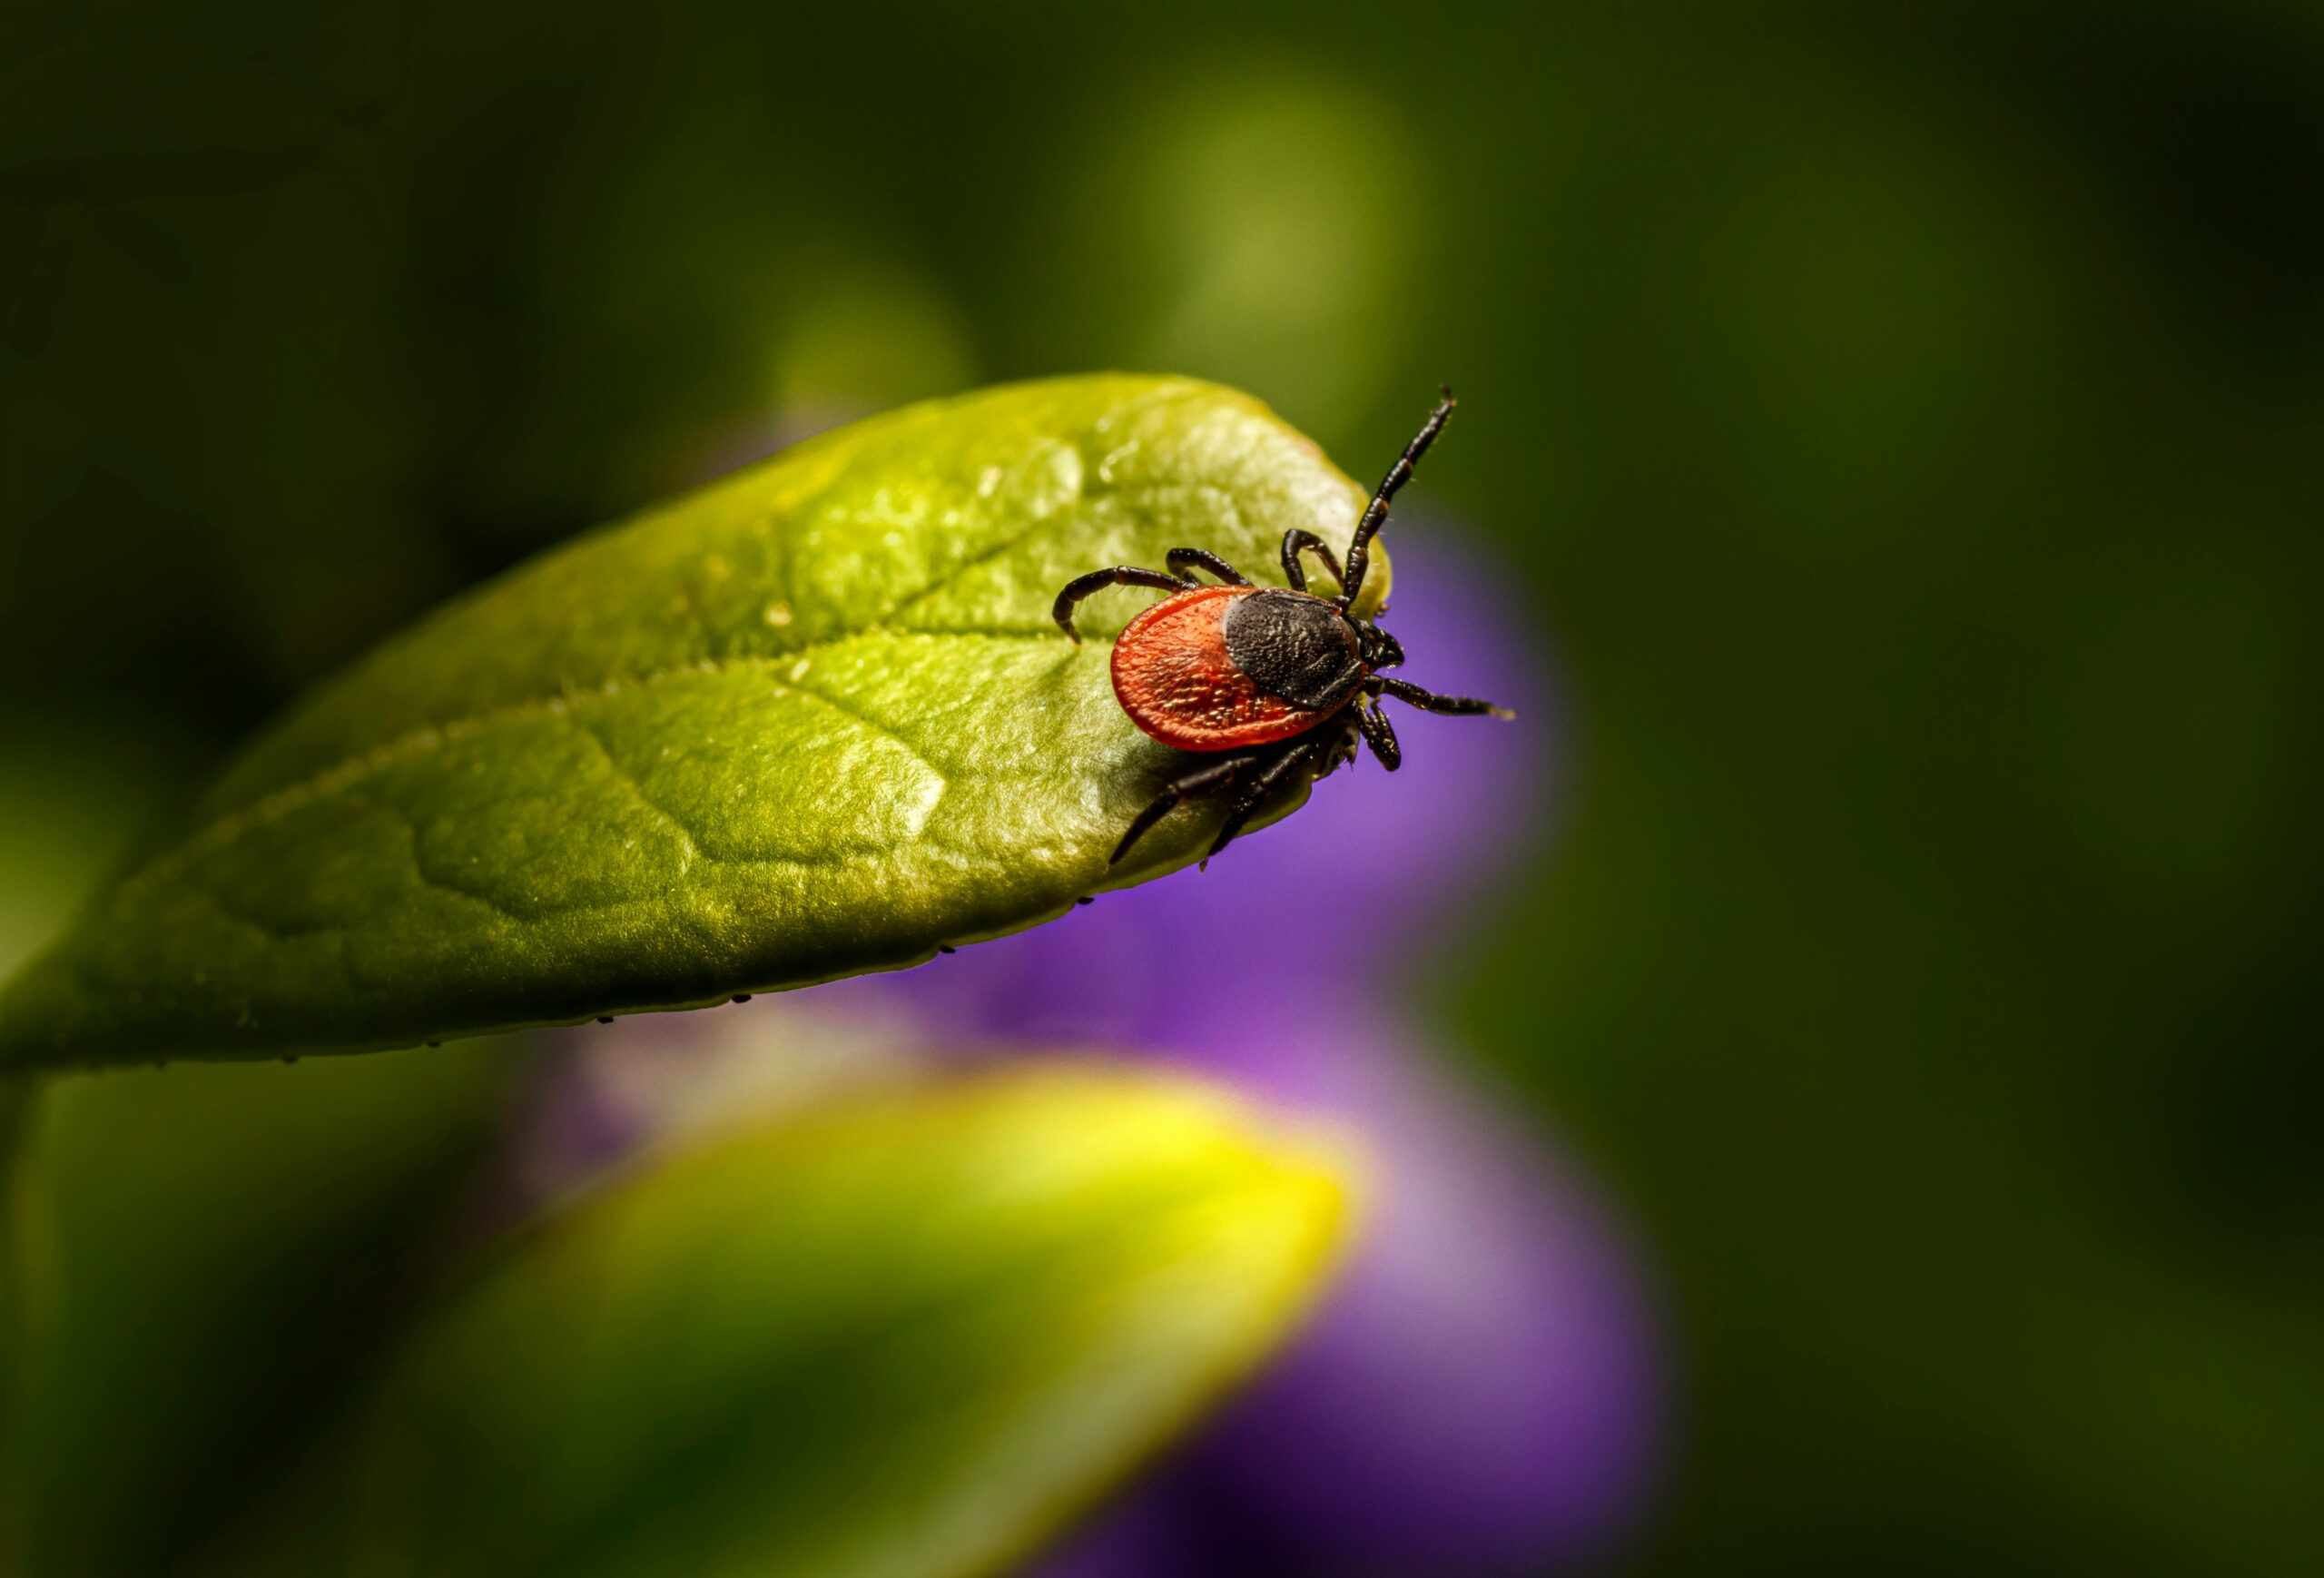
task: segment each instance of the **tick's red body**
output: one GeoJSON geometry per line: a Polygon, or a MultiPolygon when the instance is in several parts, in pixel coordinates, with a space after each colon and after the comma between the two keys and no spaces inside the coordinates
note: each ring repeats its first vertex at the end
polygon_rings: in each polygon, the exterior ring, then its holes
{"type": "Polygon", "coordinates": [[[1124,631],[1112,652],[1111,676],[1118,699],[1131,720],[1147,735],[1180,750],[1210,753],[1267,744],[1291,737],[1314,726],[1348,699],[1324,708],[1306,708],[1261,688],[1235,661],[1228,649],[1225,618],[1236,603],[1256,594],[1257,587],[1230,585],[1204,587],[1178,593],[1143,611],[1124,631]]]}

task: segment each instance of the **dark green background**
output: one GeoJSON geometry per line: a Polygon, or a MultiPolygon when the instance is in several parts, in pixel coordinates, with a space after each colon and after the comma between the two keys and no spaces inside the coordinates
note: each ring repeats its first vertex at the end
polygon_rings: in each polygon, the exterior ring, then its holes
{"type": "Polygon", "coordinates": [[[2324,17],[2307,5],[2176,4],[1659,6],[740,5],[652,15],[596,5],[354,8],[12,5],[0,29],[0,719],[16,815],[69,840],[106,804],[163,806],[287,695],[446,594],[551,541],[835,417],[999,379],[1123,365],[1220,377],[1262,394],[1362,475],[1394,450],[1440,378],[1461,387],[1461,427],[1430,461],[1423,512],[1464,522],[1521,567],[1566,696],[1556,841],[1510,885],[1493,944],[1429,991],[1482,1065],[1534,1097],[1634,1211],[1664,1281],[1677,1374],[1673,1476],[1637,1550],[1640,1572],[2307,1573],[2324,1550],[2324,1083],[2318,1072],[2324,658],[2324,17]]]}

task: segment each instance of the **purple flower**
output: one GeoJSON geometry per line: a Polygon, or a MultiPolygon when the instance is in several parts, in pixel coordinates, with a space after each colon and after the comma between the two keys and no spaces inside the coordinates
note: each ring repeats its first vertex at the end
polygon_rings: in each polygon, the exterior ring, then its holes
{"type": "Polygon", "coordinates": [[[1652,1467],[1657,1420],[1652,1327],[1628,1246],[1587,1184],[1413,1058],[1403,1026],[1338,1022],[1317,1038],[1322,1053],[1347,1073],[1331,1106],[1358,1117],[1375,1154],[1378,1178],[1367,1237],[1315,1321],[1120,1517],[1137,1530],[1159,1518],[1176,1530],[1167,1548],[1127,1536],[1106,1518],[1042,1571],[1045,1578],[1145,1578],[1145,1574],[1320,1572],[1446,1573],[1522,1571],[1600,1553],[1635,1513],[1652,1467]]]}

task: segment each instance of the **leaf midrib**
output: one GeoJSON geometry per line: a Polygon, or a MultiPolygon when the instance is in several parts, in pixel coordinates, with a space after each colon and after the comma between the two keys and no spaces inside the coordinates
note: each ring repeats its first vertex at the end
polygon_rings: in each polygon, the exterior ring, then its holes
{"type": "MultiPolygon", "coordinates": [[[[419,727],[266,794],[212,820],[147,863],[120,884],[123,894],[180,875],[192,860],[329,796],[351,788],[395,765],[507,725],[543,717],[559,717],[595,704],[680,681],[754,670],[767,672],[774,688],[809,698],[854,725],[902,745],[948,784],[951,775],[894,730],[852,707],[773,674],[820,654],[869,639],[1046,641],[1044,633],[1004,629],[948,630],[892,630],[872,626],[777,652],[704,658],[631,676],[615,676],[586,689],[538,695],[419,727]]],[[[694,843],[692,833],[665,808],[648,802],[651,808],[673,821],[694,843]]],[[[1111,638],[1095,636],[1092,645],[1109,648],[1111,638]]]]}

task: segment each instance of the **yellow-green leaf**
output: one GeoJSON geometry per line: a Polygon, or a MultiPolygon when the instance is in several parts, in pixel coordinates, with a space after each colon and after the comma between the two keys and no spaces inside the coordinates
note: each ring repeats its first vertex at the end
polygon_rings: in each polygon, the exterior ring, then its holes
{"type": "Polygon", "coordinates": [[[1310,444],[1246,395],[1187,380],[1106,375],[1009,387],[905,409],[842,430],[537,560],[443,609],[327,685],[254,744],[169,840],[103,895],[65,939],[0,995],[0,1068],[362,1049],[716,999],[918,962],[939,946],[1033,924],[1096,888],[1183,865],[1203,845],[1218,812],[1181,810],[1110,874],[1105,858],[1171,759],[1120,714],[1108,682],[1108,641],[1152,594],[1113,592],[1087,605],[1088,646],[1072,647],[1047,618],[1061,583],[1095,566],[1158,563],[1172,546],[1206,546],[1267,579],[1288,527],[1344,541],[1364,496],[1310,444]]]}
{"type": "Polygon", "coordinates": [[[1207,1089],[1126,1072],[1024,1068],[965,1085],[882,1098],[698,1144],[593,1196],[529,1238],[419,1332],[383,1379],[375,1405],[276,1524],[227,1564],[235,1573],[426,1573],[436,1578],[776,1573],[791,1578],[939,1578],[989,1572],[1024,1553],[1190,1420],[1270,1349],[1309,1301],[1341,1232],[1347,1201],[1340,1168],[1207,1089]]]}

